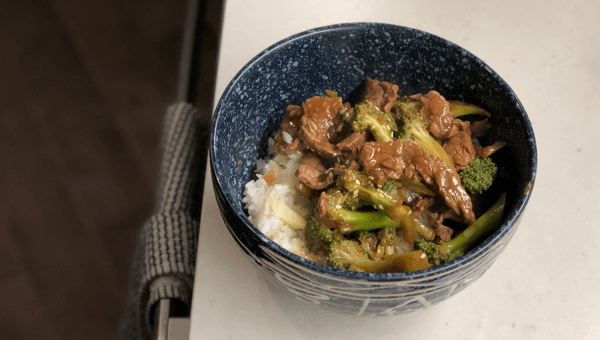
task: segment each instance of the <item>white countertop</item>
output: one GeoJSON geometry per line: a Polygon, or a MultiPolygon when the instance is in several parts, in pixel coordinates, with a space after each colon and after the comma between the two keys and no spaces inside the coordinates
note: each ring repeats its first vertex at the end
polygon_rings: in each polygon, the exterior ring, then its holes
{"type": "Polygon", "coordinates": [[[454,42],[478,56],[494,69],[515,91],[528,113],[535,132],[538,149],[538,172],[533,194],[519,229],[500,258],[479,280],[451,299],[425,310],[395,317],[367,318],[333,314],[304,303],[277,289],[270,289],[247,260],[228,232],[218,212],[209,175],[206,184],[191,318],[190,339],[399,339],[568,339],[600,339],[600,265],[598,260],[600,241],[599,223],[600,199],[600,136],[593,132],[600,123],[600,6],[596,1],[539,1],[517,0],[491,1],[403,1],[266,0],[256,1],[228,0],[226,6],[216,93],[218,98],[237,71],[263,49],[288,36],[312,28],[337,23],[361,21],[390,23],[423,30],[454,42]]]}

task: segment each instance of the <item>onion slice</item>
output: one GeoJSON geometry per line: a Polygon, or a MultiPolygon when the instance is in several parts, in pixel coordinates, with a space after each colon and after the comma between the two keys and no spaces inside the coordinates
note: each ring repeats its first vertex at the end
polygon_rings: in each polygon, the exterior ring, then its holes
{"type": "Polygon", "coordinates": [[[306,220],[300,215],[290,208],[285,204],[270,197],[269,198],[269,204],[275,215],[277,217],[292,228],[295,229],[304,229],[306,225],[306,220]]]}

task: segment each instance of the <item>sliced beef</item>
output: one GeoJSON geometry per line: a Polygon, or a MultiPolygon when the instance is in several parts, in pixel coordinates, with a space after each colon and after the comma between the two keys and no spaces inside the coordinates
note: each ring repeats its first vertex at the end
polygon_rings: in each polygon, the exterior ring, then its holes
{"type": "Polygon", "coordinates": [[[427,196],[418,196],[418,197],[410,202],[409,205],[411,209],[411,213],[413,217],[418,218],[423,212],[424,211],[434,204],[436,200],[435,197],[427,196]]]}
{"type": "Polygon", "coordinates": [[[446,226],[442,224],[439,224],[434,230],[434,231],[436,235],[434,241],[434,242],[439,244],[441,242],[447,242],[451,241],[454,230],[450,227],[446,226]]]}
{"type": "Polygon", "coordinates": [[[468,166],[470,161],[478,155],[475,150],[469,133],[464,131],[460,131],[452,135],[444,145],[444,149],[451,159],[457,171],[463,170],[468,166]]]}
{"type": "Polygon", "coordinates": [[[317,189],[318,190],[323,189],[332,184],[334,180],[334,174],[326,169],[318,155],[310,154],[303,158],[301,163],[296,171],[296,175],[300,182],[313,189],[317,189]]]}
{"type": "Polygon", "coordinates": [[[345,170],[356,170],[360,169],[360,164],[353,160],[352,161],[344,162],[336,162],[331,169],[332,173],[336,176],[343,174],[345,170]]]}
{"type": "Polygon", "coordinates": [[[313,150],[317,151],[320,155],[327,158],[334,157],[340,152],[337,146],[330,143],[336,138],[338,132],[337,127],[341,124],[342,116],[337,114],[344,108],[341,98],[320,97],[314,96],[302,104],[303,115],[301,119],[301,128],[303,139],[307,146],[313,150]]]}
{"type": "Polygon", "coordinates": [[[470,126],[471,133],[472,137],[477,138],[484,136],[491,127],[491,124],[489,123],[487,117],[486,119],[478,121],[474,121],[470,126]]]}
{"type": "Polygon", "coordinates": [[[452,115],[448,101],[436,91],[431,91],[425,95],[421,94],[418,94],[412,97],[421,101],[424,105],[420,112],[429,124],[428,128],[432,135],[433,135],[439,139],[443,139],[448,138],[453,126],[452,123],[454,119],[452,115]]]}
{"type": "Polygon", "coordinates": [[[366,173],[374,178],[376,183],[381,184],[390,179],[397,179],[404,175],[415,180],[422,180],[431,187],[433,191],[438,193],[443,197],[446,204],[451,210],[462,216],[463,221],[470,223],[475,220],[472,204],[470,197],[461,185],[456,173],[438,157],[432,157],[421,147],[414,142],[410,141],[395,140],[390,142],[367,142],[362,151],[360,160],[366,173]]]}
{"type": "Polygon", "coordinates": [[[346,152],[358,155],[362,149],[362,148],[366,142],[366,134],[362,133],[356,132],[349,136],[344,139],[336,145],[342,152],[346,152]]]}
{"type": "Polygon", "coordinates": [[[506,142],[500,141],[496,141],[493,145],[481,148],[478,149],[477,153],[480,158],[484,158],[488,157],[506,145],[506,142]]]}
{"type": "Polygon", "coordinates": [[[285,155],[289,155],[297,151],[303,151],[306,147],[300,135],[301,134],[300,127],[300,123],[302,116],[302,111],[300,106],[294,105],[289,105],[286,110],[286,113],[282,122],[280,129],[274,138],[274,147],[277,153],[285,155]]]}
{"type": "Polygon", "coordinates": [[[448,133],[446,137],[447,139],[451,138],[454,134],[461,132],[464,132],[471,136],[471,125],[469,121],[464,121],[460,119],[456,118],[452,120],[452,122],[449,133],[448,133]]]}
{"type": "Polygon", "coordinates": [[[389,113],[395,101],[397,100],[399,87],[397,85],[387,82],[383,81],[379,81],[371,79],[367,79],[364,100],[367,100],[371,102],[375,105],[381,110],[389,113]]]}
{"type": "Polygon", "coordinates": [[[340,142],[335,145],[340,151],[340,155],[338,156],[337,163],[348,164],[353,161],[356,162],[359,160],[361,152],[366,142],[367,138],[366,134],[360,133],[355,132],[350,135],[344,139],[340,142]]]}

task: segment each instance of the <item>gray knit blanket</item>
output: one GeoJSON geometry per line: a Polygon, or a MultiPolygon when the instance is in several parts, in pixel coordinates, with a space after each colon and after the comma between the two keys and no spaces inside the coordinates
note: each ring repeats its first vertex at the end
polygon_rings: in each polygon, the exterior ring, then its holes
{"type": "Polygon", "coordinates": [[[164,117],[159,147],[160,163],[153,210],[150,216],[141,227],[138,234],[131,266],[124,313],[119,326],[119,339],[124,340],[153,339],[153,312],[161,298],[170,298],[173,303],[189,310],[191,301],[199,232],[199,226],[210,126],[210,116],[202,115],[193,105],[181,102],[169,106],[164,117]]]}

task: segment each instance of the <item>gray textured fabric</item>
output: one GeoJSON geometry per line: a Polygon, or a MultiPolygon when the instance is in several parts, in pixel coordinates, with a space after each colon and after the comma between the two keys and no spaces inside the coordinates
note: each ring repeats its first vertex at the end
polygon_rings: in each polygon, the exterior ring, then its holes
{"type": "Polygon", "coordinates": [[[153,212],[139,230],[131,267],[125,309],[119,328],[119,339],[126,340],[151,339],[153,335],[151,315],[156,303],[163,298],[169,298],[180,302],[190,307],[199,231],[199,225],[207,148],[210,125],[210,119],[200,114],[197,108],[187,103],[177,103],[168,107],[163,122],[159,150],[160,160],[153,212]]]}

